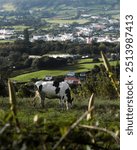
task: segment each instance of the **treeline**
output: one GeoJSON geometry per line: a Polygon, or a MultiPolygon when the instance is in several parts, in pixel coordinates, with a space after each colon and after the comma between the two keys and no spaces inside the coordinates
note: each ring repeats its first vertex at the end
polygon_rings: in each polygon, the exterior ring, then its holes
{"type": "MultiPolygon", "coordinates": [[[[120,48],[119,43],[98,43],[94,42],[91,44],[84,44],[68,42],[53,42],[37,41],[32,43],[27,40],[18,40],[20,41],[16,41],[13,43],[1,43],[0,46],[0,71],[5,73],[5,70],[9,76],[9,72],[12,73],[12,71],[22,69],[26,69],[31,67],[35,69],[40,69],[46,67],[51,68],[61,66],[66,66],[68,62],[73,62],[73,60],[65,59],[58,58],[58,59],[51,58],[33,59],[34,60],[29,59],[29,55],[39,55],[52,54],[50,53],[57,54],[67,53],[72,54],[78,54],[82,56],[84,55],[88,55],[93,58],[101,57],[100,56],[100,51],[103,51],[109,55],[112,53],[117,53],[118,55],[120,48]]],[[[27,38],[28,37],[24,38],[27,39],[27,38]]]]}
{"type": "Polygon", "coordinates": [[[71,42],[67,41],[63,42],[53,41],[46,41],[46,42],[41,40],[33,42],[32,44],[31,42],[24,40],[18,40],[13,43],[1,43],[0,46],[0,56],[2,56],[6,57],[10,55],[12,55],[12,53],[17,54],[17,53],[23,55],[21,54],[32,55],[42,55],[52,53],[58,53],[56,54],[65,53],[73,54],[86,55],[90,55],[93,57],[99,55],[100,55],[100,51],[103,51],[109,53],[119,53],[120,49],[120,47],[119,43],[98,43],[93,41],[92,44],[87,44],[71,42]]]}

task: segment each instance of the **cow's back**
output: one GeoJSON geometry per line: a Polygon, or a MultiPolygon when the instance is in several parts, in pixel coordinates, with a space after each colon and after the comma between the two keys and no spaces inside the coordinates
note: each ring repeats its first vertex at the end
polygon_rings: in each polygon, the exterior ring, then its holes
{"type": "Polygon", "coordinates": [[[69,91],[70,89],[68,83],[64,82],[65,81],[60,82],[54,81],[37,81],[35,84],[37,87],[39,91],[40,92],[44,93],[46,97],[53,98],[51,97],[55,98],[53,97],[58,97],[62,98],[62,97],[66,98],[66,94],[68,90],[69,91]]]}

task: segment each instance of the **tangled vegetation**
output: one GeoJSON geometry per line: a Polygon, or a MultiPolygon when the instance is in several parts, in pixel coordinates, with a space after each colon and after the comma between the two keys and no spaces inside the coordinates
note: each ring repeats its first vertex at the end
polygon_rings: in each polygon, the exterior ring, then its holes
{"type": "MultiPolygon", "coordinates": [[[[19,130],[11,111],[9,110],[10,106],[7,99],[3,98],[5,99],[0,98],[1,107],[0,114],[0,149],[14,149],[12,150],[21,149],[35,149],[39,150],[44,149],[51,150],[53,147],[68,130],[73,123],[87,110],[88,101],[87,99],[79,101],[75,100],[72,110],[67,111],[63,111],[57,106],[59,106],[56,100],[51,102],[52,101],[46,101],[46,109],[40,109],[32,107],[29,103],[30,99],[17,99],[17,115],[19,122],[19,130]]],[[[58,149],[67,149],[65,150],[74,149],[78,149],[84,150],[88,148],[97,150],[95,149],[117,150],[119,149],[119,145],[111,135],[105,132],[93,129],[90,129],[82,127],[83,124],[88,126],[92,126],[100,128],[104,128],[113,132],[114,134],[119,135],[119,100],[112,101],[99,99],[95,99],[95,108],[93,112],[93,118],[87,122],[85,118],[70,132],[57,148],[58,149]]]]}
{"type": "Polygon", "coordinates": [[[112,101],[108,100],[98,99],[93,100],[93,96],[92,96],[88,105],[88,99],[86,99],[79,101],[75,98],[74,106],[71,110],[67,111],[62,110],[57,106],[59,106],[56,101],[46,100],[46,108],[34,108],[31,104],[31,99],[16,99],[14,88],[12,82],[8,82],[9,90],[9,101],[5,98],[0,98],[0,107],[1,105],[0,114],[0,149],[21,149],[25,150],[30,149],[35,149],[39,150],[43,149],[47,150],[54,149],[65,149],[67,150],[72,149],[83,150],[88,149],[92,149],[99,150],[97,149],[114,150],[119,150],[119,100],[112,101]],[[86,115],[90,115],[90,119],[89,116],[87,121],[86,119],[86,115]]]}

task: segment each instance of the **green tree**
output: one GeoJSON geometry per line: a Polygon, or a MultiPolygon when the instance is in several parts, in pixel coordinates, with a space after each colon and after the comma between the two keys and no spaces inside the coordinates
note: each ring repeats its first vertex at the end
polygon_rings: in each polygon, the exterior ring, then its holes
{"type": "Polygon", "coordinates": [[[100,43],[99,47],[99,51],[101,51],[105,52],[106,50],[106,45],[104,43],[100,43]]]}
{"type": "Polygon", "coordinates": [[[29,32],[27,28],[26,29],[25,28],[23,32],[24,36],[24,42],[28,47],[30,45],[29,36],[29,32]]]}

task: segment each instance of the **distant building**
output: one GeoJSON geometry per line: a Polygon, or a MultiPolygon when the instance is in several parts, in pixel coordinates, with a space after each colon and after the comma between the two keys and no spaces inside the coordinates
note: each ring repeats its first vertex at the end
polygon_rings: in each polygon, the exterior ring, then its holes
{"type": "Polygon", "coordinates": [[[75,77],[75,72],[68,72],[66,76],[69,77],[75,77]]]}
{"type": "Polygon", "coordinates": [[[41,40],[45,40],[46,42],[46,37],[43,35],[33,35],[32,40],[32,41],[41,40]]]}
{"type": "Polygon", "coordinates": [[[73,85],[71,84],[76,85],[82,84],[81,83],[80,79],[79,79],[75,77],[67,77],[63,80],[66,82],[68,82],[66,83],[73,85]]]}
{"type": "Polygon", "coordinates": [[[49,81],[53,80],[53,77],[51,76],[45,76],[45,78],[43,78],[47,81],[49,81]]]}
{"type": "Polygon", "coordinates": [[[92,44],[92,38],[91,37],[87,37],[86,40],[87,45],[88,44],[92,44]]]}
{"type": "Polygon", "coordinates": [[[29,55],[28,59],[29,58],[30,59],[41,58],[41,56],[37,55],[29,55]]]}
{"type": "Polygon", "coordinates": [[[61,58],[75,58],[79,57],[79,55],[75,55],[67,54],[46,54],[44,55],[43,56],[43,57],[48,56],[46,57],[56,58],[60,57],[61,58]]]}
{"type": "Polygon", "coordinates": [[[14,34],[14,30],[4,29],[0,29],[0,34],[5,35],[13,35],[14,34]]]}
{"type": "Polygon", "coordinates": [[[0,29],[0,39],[3,40],[11,38],[11,37],[14,33],[14,30],[4,29],[0,29]]]}
{"type": "Polygon", "coordinates": [[[81,72],[79,75],[80,80],[83,81],[86,79],[86,73],[85,72],[81,72]]]}

